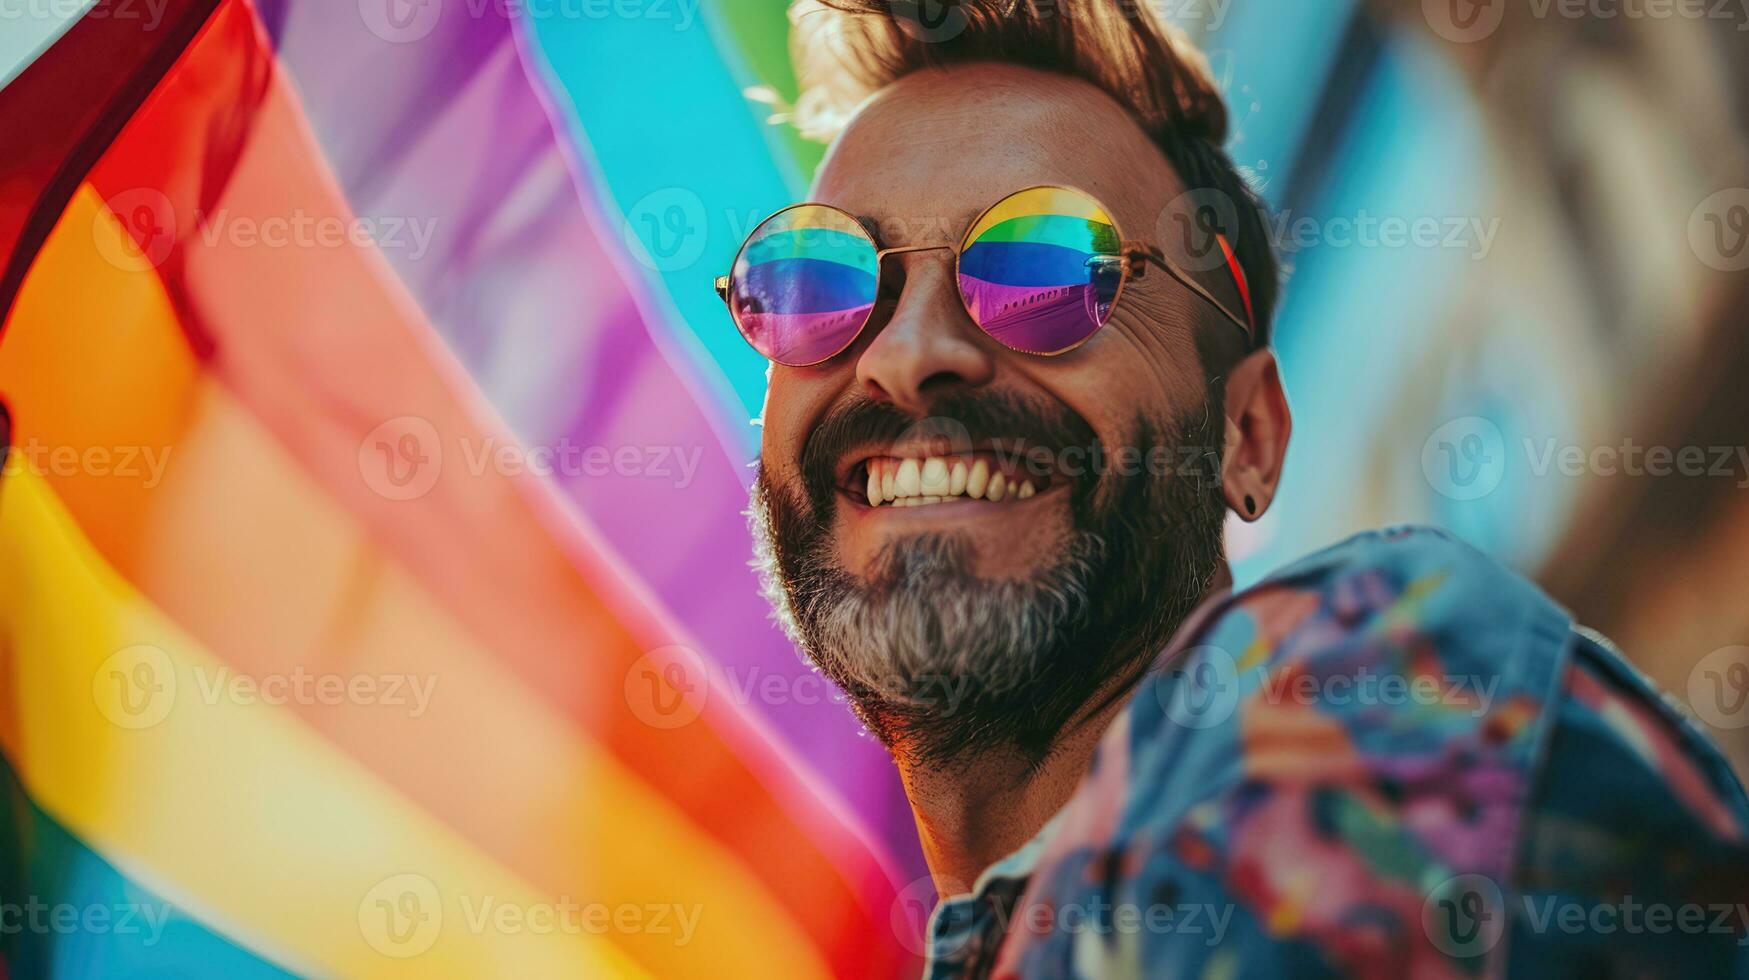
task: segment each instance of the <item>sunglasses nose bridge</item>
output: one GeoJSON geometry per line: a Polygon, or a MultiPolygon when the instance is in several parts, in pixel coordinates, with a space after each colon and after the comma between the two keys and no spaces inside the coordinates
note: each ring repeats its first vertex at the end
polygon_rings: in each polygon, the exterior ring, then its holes
{"type": "MultiPolygon", "coordinates": [[[[948,287],[952,289],[954,297],[959,300],[958,309],[965,311],[964,299],[959,293],[957,284],[954,280],[960,251],[959,246],[951,244],[933,244],[890,247],[877,250],[876,254],[877,268],[881,270],[880,275],[885,275],[885,260],[890,256],[943,251],[951,253],[948,257],[950,264],[946,278],[948,287]]],[[[908,273],[905,277],[907,284],[905,288],[909,293],[919,279],[908,273]]],[[[933,292],[933,285],[924,288],[924,292],[933,292]]]]}
{"type": "Polygon", "coordinates": [[[884,271],[886,259],[891,256],[937,251],[946,251],[953,254],[949,257],[954,260],[957,268],[957,262],[959,247],[951,244],[938,244],[934,245],[923,245],[903,246],[878,249],[875,253],[877,268],[884,271]]]}
{"type": "Polygon", "coordinates": [[[943,250],[955,250],[957,246],[946,244],[926,245],[894,247],[877,250],[876,255],[877,259],[884,260],[887,256],[910,253],[943,250]]]}

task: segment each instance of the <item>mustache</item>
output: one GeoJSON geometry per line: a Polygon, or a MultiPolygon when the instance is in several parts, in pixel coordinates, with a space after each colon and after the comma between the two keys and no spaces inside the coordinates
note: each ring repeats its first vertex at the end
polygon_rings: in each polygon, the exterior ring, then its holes
{"type": "Polygon", "coordinates": [[[1096,453],[1102,449],[1093,427],[1083,417],[1060,403],[1012,392],[964,392],[938,398],[927,416],[914,414],[889,403],[862,396],[836,405],[819,421],[803,445],[800,469],[809,494],[818,503],[828,502],[835,486],[837,465],[846,453],[863,446],[898,443],[901,439],[935,442],[944,453],[969,451],[987,445],[1016,448],[1045,447],[1054,451],[1079,446],[1096,453]]]}

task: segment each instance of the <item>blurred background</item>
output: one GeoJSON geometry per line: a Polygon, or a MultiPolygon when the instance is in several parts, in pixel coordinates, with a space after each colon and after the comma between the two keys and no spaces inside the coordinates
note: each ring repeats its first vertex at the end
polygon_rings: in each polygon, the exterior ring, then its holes
{"type": "MultiPolygon", "coordinates": [[[[532,896],[616,895],[614,908],[681,900],[704,911],[697,938],[617,935],[586,954],[624,972],[703,972],[776,954],[794,973],[905,973],[928,902],[908,808],[886,757],[771,622],[751,571],[744,515],[766,365],[738,337],[710,286],[758,219],[804,196],[822,152],[786,124],[797,93],[784,3],[731,0],[368,0],[321,7],[274,0],[0,0],[1,391],[14,446],[0,485],[0,730],[14,802],[0,884],[162,903],[179,925],[149,950],[112,935],[0,937],[15,974],[45,963],[162,964],[167,948],[241,972],[452,973],[545,953],[391,915],[433,912],[497,873],[532,896]],[[215,671],[281,679],[300,671],[433,682],[429,713],[386,712],[382,702],[272,704],[186,695],[215,671]],[[112,673],[173,696],[169,703],[98,692],[112,673]],[[279,910],[294,884],[308,916],[279,910]]],[[[1239,584],[1360,529],[1407,520],[1442,525],[1533,577],[1676,696],[1749,773],[1749,1],[1743,0],[1153,0],[1206,51],[1234,112],[1230,153],[1268,201],[1288,277],[1274,332],[1296,423],[1281,494],[1265,519],[1229,533],[1239,584]]]]}

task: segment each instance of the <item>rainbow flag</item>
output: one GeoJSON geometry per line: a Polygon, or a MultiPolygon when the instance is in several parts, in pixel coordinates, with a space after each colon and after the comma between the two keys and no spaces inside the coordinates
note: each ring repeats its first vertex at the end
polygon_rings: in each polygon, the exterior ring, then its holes
{"type": "Polygon", "coordinates": [[[0,782],[0,977],[335,975],[482,976],[892,976],[915,972],[918,860],[908,813],[887,759],[772,623],[757,589],[743,520],[763,364],[735,338],[709,288],[757,213],[800,191],[819,150],[768,124],[748,88],[794,97],[781,6],[722,1],[625,5],[379,0],[333,6],[269,0],[102,0],[0,93],[0,390],[11,447],[0,475],[0,782]]]}

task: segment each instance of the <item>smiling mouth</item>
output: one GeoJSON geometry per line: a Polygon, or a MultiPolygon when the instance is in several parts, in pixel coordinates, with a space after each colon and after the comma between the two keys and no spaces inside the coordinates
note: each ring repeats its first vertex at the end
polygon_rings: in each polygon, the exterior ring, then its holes
{"type": "Polygon", "coordinates": [[[869,456],[851,468],[840,488],[844,493],[872,508],[913,507],[960,501],[1001,502],[1007,500],[1025,500],[1052,488],[1056,482],[1048,475],[1024,470],[997,457],[994,453],[978,452],[946,455],[910,456],[869,456]]]}

